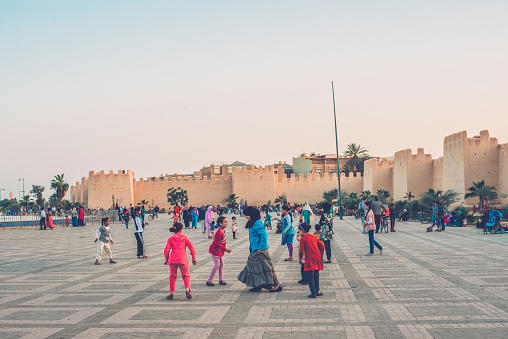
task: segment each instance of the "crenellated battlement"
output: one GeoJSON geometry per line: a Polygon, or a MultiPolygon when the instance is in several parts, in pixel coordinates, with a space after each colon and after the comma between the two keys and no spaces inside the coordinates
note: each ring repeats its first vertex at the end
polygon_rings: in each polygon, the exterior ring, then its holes
{"type": "Polygon", "coordinates": [[[116,172],[113,170],[108,170],[107,174],[105,170],[100,170],[99,172],[93,171],[95,170],[91,170],[90,169],[88,178],[96,178],[94,179],[106,178],[122,176],[134,176],[134,172],[132,170],[128,169],[129,170],[117,170],[116,172]]]}
{"type": "Polygon", "coordinates": [[[421,160],[432,160],[432,155],[430,154],[425,154],[424,149],[425,148],[417,148],[417,152],[413,153],[411,149],[400,150],[394,154],[394,162],[400,161],[421,160]]]}
{"type": "MultiPolygon", "coordinates": [[[[144,178],[135,178],[133,170],[92,170],[71,187],[71,196],[74,201],[88,201],[89,208],[110,207],[113,200],[119,204],[135,204],[141,200],[153,201],[161,206],[167,206],[167,190],[171,187],[180,187],[188,191],[190,204],[208,203],[213,204],[221,203],[226,196],[234,194],[252,204],[263,204],[281,194],[286,194],[291,202],[316,202],[321,200],[323,192],[337,188],[337,173],[332,173],[330,168],[321,169],[322,173],[313,172],[304,174],[287,176],[283,162],[274,165],[256,166],[236,162],[230,165],[214,165],[205,167],[191,175],[163,175],[144,178]]],[[[417,196],[431,188],[442,190],[453,189],[461,194],[474,181],[485,179],[486,183],[495,187],[499,195],[508,194],[508,143],[498,144],[497,138],[492,138],[487,130],[481,130],[478,135],[468,137],[467,132],[463,131],[446,136],[443,142],[443,157],[435,159],[422,148],[398,150],[392,158],[373,158],[364,162],[364,176],[340,173],[341,190],[358,193],[364,190],[375,192],[380,189],[388,190],[394,199],[398,200],[403,198],[408,191],[417,196]]]]}
{"type": "Polygon", "coordinates": [[[463,141],[467,139],[467,131],[462,131],[446,136],[444,139],[444,144],[450,143],[452,142],[463,141]]]}

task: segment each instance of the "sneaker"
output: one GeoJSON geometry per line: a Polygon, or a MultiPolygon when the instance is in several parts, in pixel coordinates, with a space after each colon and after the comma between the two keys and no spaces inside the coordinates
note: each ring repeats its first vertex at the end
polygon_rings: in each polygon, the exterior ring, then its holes
{"type": "Polygon", "coordinates": [[[167,296],[166,299],[169,300],[173,300],[173,294],[171,294],[167,296]]]}
{"type": "Polygon", "coordinates": [[[145,255],[144,254],[141,258],[140,256],[140,259],[145,259],[149,258],[145,255]]]}
{"type": "Polygon", "coordinates": [[[192,295],[191,295],[190,291],[186,291],[186,297],[188,300],[192,299],[192,295]]]}
{"type": "Polygon", "coordinates": [[[206,286],[215,286],[215,284],[211,282],[207,281],[206,282],[206,286]]]}
{"type": "Polygon", "coordinates": [[[117,262],[111,259],[109,262],[111,264],[116,264],[117,262]]]}
{"type": "Polygon", "coordinates": [[[224,281],[219,281],[219,285],[226,285],[228,284],[224,281]]]}
{"type": "Polygon", "coordinates": [[[312,294],[307,296],[309,297],[307,298],[316,298],[316,296],[312,294]]]}
{"type": "Polygon", "coordinates": [[[322,262],[327,264],[331,263],[331,260],[325,260],[327,261],[324,261],[322,262]]]}
{"type": "Polygon", "coordinates": [[[323,296],[323,293],[322,292],[318,292],[317,295],[318,296],[323,296]]]}
{"type": "Polygon", "coordinates": [[[97,261],[96,260],[95,265],[101,265],[101,263],[97,261]]]}
{"type": "Polygon", "coordinates": [[[364,256],[373,256],[373,253],[368,253],[364,256]]]}

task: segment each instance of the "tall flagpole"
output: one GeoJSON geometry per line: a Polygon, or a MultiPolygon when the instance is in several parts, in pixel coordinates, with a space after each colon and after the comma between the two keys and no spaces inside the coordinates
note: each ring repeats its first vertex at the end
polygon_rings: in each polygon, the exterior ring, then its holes
{"type": "Polygon", "coordinates": [[[333,80],[331,83],[332,88],[333,110],[334,116],[335,132],[336,144],[337,166],[338,190],[339,204],[339,215],[341,220],[343,219],[342,208],[341,186],[340,177],[339,156],[338,138],[337,125],[336,113],[335,102],[334,89],[333,80]]]}

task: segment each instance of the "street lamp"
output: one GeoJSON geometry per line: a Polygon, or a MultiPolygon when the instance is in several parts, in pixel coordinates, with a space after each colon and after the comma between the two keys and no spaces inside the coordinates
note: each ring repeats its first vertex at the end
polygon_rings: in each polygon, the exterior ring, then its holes
{"type": "Polygon", "coordinates": [[[341,188],[340,176],[339,157],[338,137],[337,126],[336,112],[335,105],[334,89],[333,80],[331,83],[332,90],[333,108],[334,115],[335,133],[336,140],[337,168],[338,186],[339,208],[339,214],[341,221],[343,218],[342,209],[341,188]]]}
{"type": "Polygon", "coordinates": [[[23,178],[19,178],[18,181],[22,181],[22,195],[24,198],[25,194],[25,179],[23,178]]]}

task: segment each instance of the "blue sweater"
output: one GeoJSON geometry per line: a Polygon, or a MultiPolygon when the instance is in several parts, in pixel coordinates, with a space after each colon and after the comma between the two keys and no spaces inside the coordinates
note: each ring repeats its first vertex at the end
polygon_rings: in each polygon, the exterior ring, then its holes
{"type": "Polygon", "coordinates": [[[250,248],[251,253],[257,250],[261,250],[260,251],[264,250],[268,248],[267,237],[267,233],[263,223],[261,220],[257,220],[249,230],[249,234],[250,248]]]}

